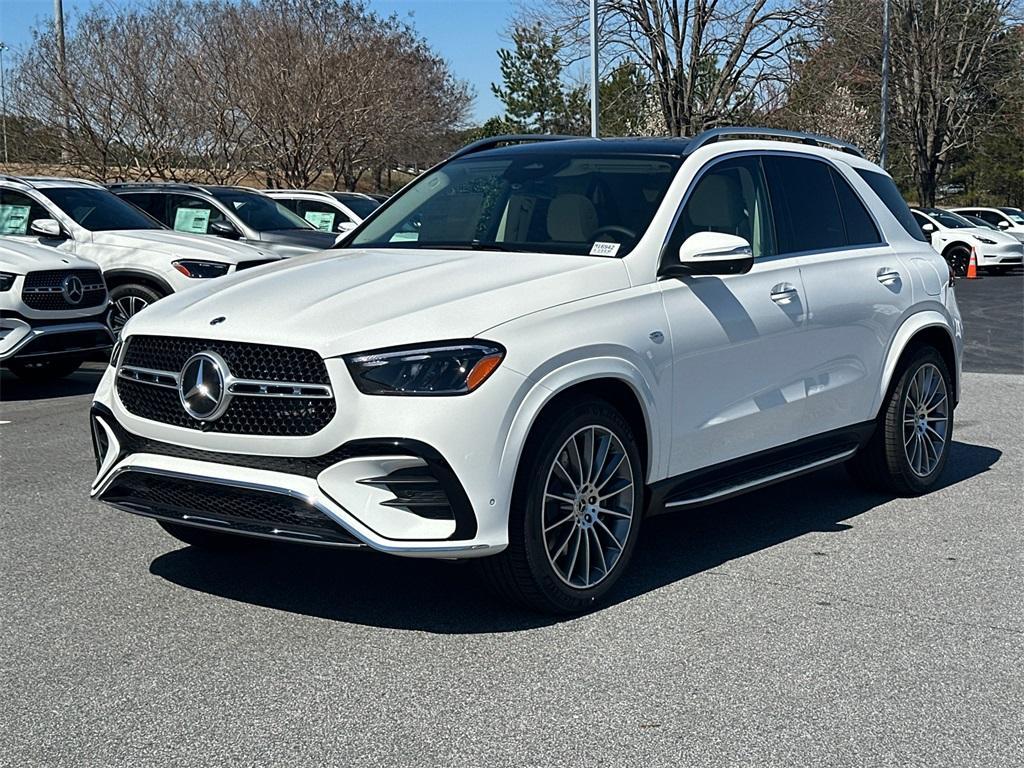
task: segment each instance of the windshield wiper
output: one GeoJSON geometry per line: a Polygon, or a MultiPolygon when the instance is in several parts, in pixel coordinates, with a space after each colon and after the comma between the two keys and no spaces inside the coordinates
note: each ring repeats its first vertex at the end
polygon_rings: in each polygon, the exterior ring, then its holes
{"type": "Polygon", "coordinates": [[[514,252],[514,249],[508,247],[500,243],[492,242],[470,241],[472,242],[419,242],[415,243],[415,247],[420,248],[433,248],[451,250],[497,251],[504,252],[514,252]]]}

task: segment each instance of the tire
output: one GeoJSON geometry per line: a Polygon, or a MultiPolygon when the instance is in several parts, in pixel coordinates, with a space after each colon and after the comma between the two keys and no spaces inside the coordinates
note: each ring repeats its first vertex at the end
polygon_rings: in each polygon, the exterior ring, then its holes
{"type": "Polygon", "coordinates": [[[233,550],[240,549],[257,544],[258,540],[247,540],[248,537],[205,528],[158,520],[158,524],[171,536],[182,542],[201,549],[218,550],[233,550]]]}
{"type": "Polygon", "coordinates": [[[82,364],[82,359],[77,357],[63,357],[37,362],[12,361],[8,365],[9,370],[17,377],[27,382],[42,383],[65,377],[75,372],[82,364]]]}
{"type": "Polygon", "coordinates": [[[587,400],[553,413],[536,424],[525,447],[516,478],[509,518],[509,546],[501,553],[478,561],[485,577],[502,597],[534,610],[554,614],[572,614],[591,608],[611,589],[629,563],[639,532],[644,500],[643,469],[634,436],[626,419],[614,408],[602,400],[587,400]],[[589,460],[590,446],[596,446],[595,460],[589,460]],[[590,476],[594,465],[598,466],[596,482],[590,476]]]}
{"type": "Polygon", "coordinates": [[[107,324],[115,338],[119,337],[121,329],[130,317],[161,298],[163,294],[146,285],[135,283],[124,283],[110,289],[109,296],[111,307],[107,317],[107,324]]]}
{"type": "Polygon", "coordinates": [[[971,254],[970,250],[962,246],[954,246],[947,251],[944,256],[955,277],[965,277],[968,269],[971,254]]]}
{"type": "Polygon", "coordinates": [[[951,377],[943,358],[933,346],[921,346],[907,353],[896,372],[872,437],[847,465],[852,477],[865,487],[902,496],[917,496],[932,489],[940,477],[947,461],[953,433],[953,390],[951,377]],[[926,428],[921,427],[922,402],[927,408],[926,428]],[[935,446],[941,436],[941,446],[935,446]]]}

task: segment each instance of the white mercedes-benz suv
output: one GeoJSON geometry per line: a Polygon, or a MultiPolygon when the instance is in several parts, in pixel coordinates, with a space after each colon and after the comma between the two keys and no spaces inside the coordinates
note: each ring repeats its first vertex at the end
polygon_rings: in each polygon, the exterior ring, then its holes
{"type": "Polygon", "coordinates": [[[98,466],[91,496],[118,508],[156,519],[171,534],[196,546],[238,543],[244,535],[431,558],[473,558],[505,595],[543,611],[582,611],[610,589],[627,565],[646,515],[693,508],[829,465],[846,463],[857,480],[895,494],[922,494],[937,484],[948,456],[960,379],[962,329],[948,268],[922,235],[891,178],[847,144],[805,134],[735,128],[711,130],[693,139],[496,138],[469,145],[388,200],[336,249],[236,275],[160,302],[129,321],[90,411],[98,466]]]}
{"type": "Polygon", "coordinates": [[[77,369],[85,359],[107,353],[114,342],[105,322],[108,304],[108,295],[101,271],[94,263],[35,245],[0,239],[0,366],[29,381],[43,381],[68,375],[77,369]]]}

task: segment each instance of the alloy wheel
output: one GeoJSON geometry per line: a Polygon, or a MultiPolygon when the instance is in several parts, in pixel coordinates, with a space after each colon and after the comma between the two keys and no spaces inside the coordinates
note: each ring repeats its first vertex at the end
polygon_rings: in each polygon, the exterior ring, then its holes
{"type": "Polygon", "coordinates": [[[908,383],[904,399],[903,416],[903,433],[905,454],[912,471],[919,477],[927,477],[935,470],[944,452],[947,440],[949,419],[949,401],[944,378],[938,368],[932,362],[919,367],[908,383]]]}
{"type": "Polygon", "coordinates": [[[113,301],[108,316],[108,325],[115,337],[119,337],[124,326],[131,317],[149,305],[148,301],[139,295],[128,294],[113,301]]]}
{"type": "Polygon", "coordinates": [[[635,499],[633,467],[620,439],[606,427],[591,425],[578,430],[563,444],[550,467],[544,491],[542,522],[545,550],[554,572],[565,584],[577,589],[589,589],[601,583],[613,570],[621,558],[633,524],[635,499]]]}

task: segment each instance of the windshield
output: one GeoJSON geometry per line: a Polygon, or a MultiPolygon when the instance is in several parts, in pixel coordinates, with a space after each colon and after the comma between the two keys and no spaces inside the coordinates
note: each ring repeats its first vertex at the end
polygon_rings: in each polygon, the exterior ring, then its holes
{"type": "Polygon", "coordinates": [[[67,187],[63,188],[45,188],[38,190],[81,226],[90,231],[166,229],[163,225],[140,210],[104,189],[80,187],[67,187]]]}
{"type": "Polygon", "coordinates": [[[954,229],[963,228],[973,228],[975,225],[957,214],[939,209],[931,208],[922,210],[945,227],[954,229]]]}
{"type": "Polygon", "coordinates": [[[312,225],[277,202],[266,195],[238,190],[215,190],[212,195],[219,201],[223,203],[247,226],[258,232],[277,230],[299,229],[306,230],[315,229],[312,225]]]}
{"type": "Polygon", "coordinates": [[[1019,209],[1007,207],[1004,207],[999,209],[1010,219],[1017,224],[1024,224],[1024,213],[1019,209]]]}
{"type": "Polygon", "coordinates": [[[337,199],[358,216],[361,218],[365,218],[382,204],[379,201],[357,195],[334,194],[334,197],[337,199]]]}
{"type": "Polygon", "coordinates": [[[998,227],[976,216],[968,215],[963,216],[976,227],[989,229],[999,231],[998,227]]]}
{"type": "Polygon", "coordinates": [[[639,155],[582,155],[548,151],[474,155],[453,161],[413,183],[352,238],[348,245],[401,248],[453,248],[611,256],[627,254],[643,236],[663,198],[680,162],[677,158],[639,155]]]}

